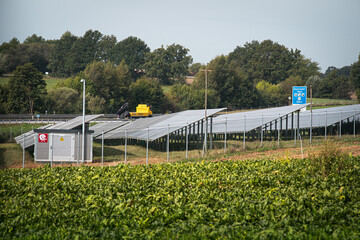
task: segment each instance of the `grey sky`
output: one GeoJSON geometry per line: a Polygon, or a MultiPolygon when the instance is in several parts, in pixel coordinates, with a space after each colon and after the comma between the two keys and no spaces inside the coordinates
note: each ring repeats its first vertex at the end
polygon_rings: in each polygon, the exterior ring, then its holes
{"type": "Polygon", "coordinates": [[[47,39],[59,39],[64,32],[69,31],[77,36],[81,36],[89,29],[97,30],[106,35],[116,35],[118,42],[129,36],[135,36],[141,39],[153,50],[157,48],[175,43],[180,44],[189,49],[195,62],[207,63],[218,55],[227,54],[234,50],[236,46],[242,46],[247,42],[269,39],[284,45],[288,48],[298,49],[308,58],[319,63],[324,73],[328,66],[342,67],[356,62],[360,51],[360,0],[218,0],[210,0],[206,1],[196,0],[101,0],[0,0],[0,43],[7,42],[14,37],[18,38],[21,42],[27,37],[35,33],[47,39]]]}

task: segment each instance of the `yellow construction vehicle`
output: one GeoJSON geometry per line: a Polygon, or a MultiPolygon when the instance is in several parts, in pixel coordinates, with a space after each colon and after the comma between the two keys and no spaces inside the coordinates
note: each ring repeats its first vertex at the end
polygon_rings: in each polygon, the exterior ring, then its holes
{"type": "Polygon", "coordinates": [[[152,117],[152,113],[153,114],[151,110],[151,106],[146,104],[138,104],[138,106],[136,108],[136,112],[130,112],[130,116],[133,118],[150,117],[152,117]]]}

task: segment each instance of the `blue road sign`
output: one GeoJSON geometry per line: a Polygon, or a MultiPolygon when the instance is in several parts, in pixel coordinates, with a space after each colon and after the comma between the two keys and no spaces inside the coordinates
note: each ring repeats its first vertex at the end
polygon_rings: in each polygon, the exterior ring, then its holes
{"type": "Polygon", "coordinates": [[[292,103],[293,105],[302,104],[306,104],[307,92],[307,87],[305,86],[293,86],[292,91],[292,103]]]}

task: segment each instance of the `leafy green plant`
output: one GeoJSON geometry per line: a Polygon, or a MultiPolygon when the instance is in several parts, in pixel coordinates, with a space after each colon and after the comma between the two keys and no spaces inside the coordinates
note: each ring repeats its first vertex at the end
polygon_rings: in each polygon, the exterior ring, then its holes
{"type": "Polygon", "coordinates": [[[342,151],[335,142],[329,141],[325,141],[321,148],[319,153],[313,153],[309,154],[309,157],[313,172],[323,175],[327,176],[331,173],[336,173],[340,174],[350,167],[351,162],[352,158],[352,155],[347,154],[342,151]]]}
{"type": "Polygon", "coordinates": [[[331,173],[331,177],[321,178],[315,177],[312,173],[309,159],[298,159],[256,160],[185,163],[129,166],[123,164],[112,167],[60,167],[52,168],[48,165],[42,168],[30,169],[14,169],[0,170],[0,238],[7,239],[122,239],[218,239],[222,238],[245,239],[356,239],[360,237],[359,213],[360,205],[360,158],[352,157],[352,167],[345,169],[346,177],[336,171],[331,173]]]}

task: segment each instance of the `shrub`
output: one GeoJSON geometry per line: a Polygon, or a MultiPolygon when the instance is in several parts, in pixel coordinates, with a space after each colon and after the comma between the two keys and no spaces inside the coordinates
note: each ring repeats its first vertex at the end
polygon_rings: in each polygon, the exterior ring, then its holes
{"type": "Polygon", "coordinates": [[[326,176],[332,173],[336,173],[341,174],[350,167],[351,163],[352,155],[344,153],[338,146],[336,143],[329,141],[325,141],[319,153],[318,154],[314,153],[309,154],[309,158],[311,166],[312,171],[317,174],[326,176]]]}

